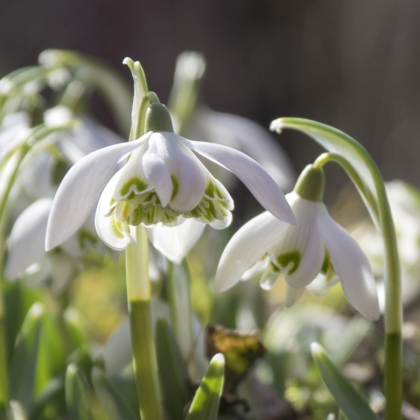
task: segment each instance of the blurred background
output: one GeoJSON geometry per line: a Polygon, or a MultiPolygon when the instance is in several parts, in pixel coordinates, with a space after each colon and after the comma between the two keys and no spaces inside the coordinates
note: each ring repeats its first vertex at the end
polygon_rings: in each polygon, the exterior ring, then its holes
{"type": "MultiPolygon", "coordinates": [[[[39,53],[46,48],[61,48],[78,50],[104,59],[130,82],[130,73],[121,64],[125,55],[140,60],[145,68],[150,88],[166,101],[172,82],[176,56],[184,50],[201,51],[209,61],[204,87],[205,101],[215,109],[248,117],[267,127],[272,120],[281,116],[297,116],[317,120],[334,126],[348,133],[365,145],[380,167],[386,180],[400,178],[420,187],[418,157],[420,153],[419,131],[420,127],[420,26],[418,22],[420,2],[413,0],[258,0],[166,0],[117,2],[104,0],[2,0],[0,19],[0,70],[1,76],[21,66],[35,64],[39,53]]],[[[286,133],[278,138],[299,171],[322,150],[314,143],[295,133],[286,133]]],[[[336,167],[337,176],[327,179],[331,186],[341,185],[344,177],[336,167]]],[[[99,106],[97,117],[106,124],[108,119],[99,106]]]]}

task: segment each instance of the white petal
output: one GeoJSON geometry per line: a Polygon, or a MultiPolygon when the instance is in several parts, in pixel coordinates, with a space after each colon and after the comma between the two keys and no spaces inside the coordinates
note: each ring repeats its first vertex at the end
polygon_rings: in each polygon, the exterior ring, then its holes
{"type": "MultiPolygon", "coordinates": [[[[187,212],[195,208],[200,202],[203,197],[207,182],[210,175],[201,162],[194,155],[190,150],[182,145],[180,141],[182,138],[173,133],[163,132],[165,133],[153,133],[149,143],[149,149],[144,157],[145,172],[147,171],[146,158],[149,153],[154,156],[154,161],[161,161],[167,168],[176,181],[176,190],[170,200],[170,207],[175,210],[181,212],[187,212]]],[[[172,181],[170,185],[172,188],[172,181]]]]}
{"type": "Polygon", "coordinates": [[[215,279],[215,288],[217,293],[227,290],[238,282],[246,271],[257,263],[258,261],[276,241],[281,240],[282,234],[288,225],[276,218],[270,212],[265,212],[251,220],[235,233],[226,247],[221,257],[218,267],[215,279]]]}
{"type": "Polygon", "coordinates": [[[150,241],[156,249],[173,262],[179,264],[200,237],[206,225],[192,218],[185,220],[182,224],[175,226],[165,226],[160,223],[153,227],[146,228],[150,241]]]}
{"type": "Polygon", "coordinates": [[[227,216],[222,220],[215,219],[215,220],[210,223],[210,226],[216,229],[224,229],[230,225],[233,219],[232,214],[229,212],[227,216]]]}
{"type": "Polygon", "coordinates": [[[123,228],[121,222],[118,222],[113,214],[109,215],[111,200],[120,176],[124,168],[123,168],[115,174],[108,183],[102,193],[96,210],[95,219],[95,225],[96,231],[101,240],[107,244],[111,248],[115,250],[124,250],[128,244],[133,242],[134,239],[131,236],[129,230],[123,228]]]}
{"type": "Polygon", "coordinates": [[[228,147],[212,143],[208,143],[193,141],[189,141],[184,139],[184,141],[192,150],[217,163],[234,173],[246,186],[265,209],[269,211],[278,218],[292,224],[296,223],[293,213],[284,195],[276,183],[266,171],[254,160],[243,153],[228,147]]]}
{"type": "Polygon", "coordinates": [[[296,177],[289,160],[284,152],[267,130],[250,120],[242,117],[225,113],[221,113],[203,108],[198,111],[194,116],[199,126],[201,125],[204,138],[199,136],[191,137],[220,144],[240,150],[254,159],[269,173],[282,189],[288,189],[292,187],[296,177]]]}
{"type": "Polygon", "coordinates": [[[332,219],[324,205],[321,205],[319,209],[318,223],[320,232],[331,257],[335,270],[342,284],[343,290],[350,304],[363,315],[374,320],[378,319],[380,315],[376,285],[368,260],[354,239],[340,226],[332,219]]]}
{"type": "Polygon", "coordinates": [[[247,281],[257,276],[260,276],[267,267],[269,263],[269,258],[265,258],[261,260],[260,260],[243,274],[240,280],[247,281]]]}
{"type": "Polygon", "coordinates": [[[286,295],[285,304],[286,308],[289,308],[293,306],[300,298],[304,289],[305,288],[295,288],[288,285],[287,284],[286,295]]]}
{"type": "Polygon", "coordinates": [[[317,223],[318,207],[320,203],[304,199],[294,192],[287,195],[287,198],[295,214],[297,222],[297,226],[288,226],[286,230],[282,241],[278,242],[269,252],[272,261],[276,261],[277,265],[285,270],[285,280],[291,286],[297,288],[305,287],[317,276],[321,269],[324,257],[324,248],[318,228],[317,223]],[[287,264],[281,262],[279,258],[286,260],[287,264]]]}
{"type": "Polygon", "coordinates": [[[129,153],[133,151],[149,138],[150,133],[148,133],[136,141],[119,144],[101,149],[88,155],[84,158],[76,163],[68,172],[60,185],[56,194],[48,223],[46,242],[46,249],[49,250],[57,246],[63,242],[76,232],[79,227],[84,223],[107,183],[112,176],[120,160],[129,153]]]}
{"type": "Polygon", "coordinates": [[[35,202],[26,209],[17,219],[12,229],[9,241],[9,252],[5,272],[5,277],[10,280],[14,280],[30,266],[41,261],[45,253],[44,245],[47,223],[52,204],[52,199],[43,199],[35,202]]]}

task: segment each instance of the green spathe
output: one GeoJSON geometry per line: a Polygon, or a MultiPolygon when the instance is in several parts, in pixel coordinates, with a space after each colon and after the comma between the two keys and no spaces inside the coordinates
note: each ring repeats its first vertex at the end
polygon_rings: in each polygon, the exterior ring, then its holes
{"type": "Polygon", "coordinates": [[[148,108],[146,113],[145,124],[145,133],[150,131],[155,132],[174,132],[174,131],[170,114],[166,106],[160,103],[151,103],[148,108]]]}
{"type": "Polygon", "coordinates": [[[299,178],[294,189],[295,192],[305,199],[318,202],[318,201],[322,201],[323,197],[325,181],[325,176],[323,170],[314,166],[315,165],[310,164],[304,169],[299,178]]]}

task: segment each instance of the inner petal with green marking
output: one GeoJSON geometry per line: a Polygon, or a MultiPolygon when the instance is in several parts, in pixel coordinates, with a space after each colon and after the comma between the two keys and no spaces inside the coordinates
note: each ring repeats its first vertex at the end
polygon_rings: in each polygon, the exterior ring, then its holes
{"type": "Polygon", "coordinates": [[[302,257],[302,253],[298,250],[293,250],[282,254],[278,256],[276,262],[279,267],[289,275],[291,275],[296,272],[300,264],[302,257]]]}
{"type": "Polygon", "coordinates": [[[114,215],[119,222],[123,222],[135,226],[141,224],[148,226],[154,225],[160,222],[167,225],[173,225],[177,224],[180,216],[187,218],[194,218],[198,219],[204,223],[211,223],[217,220],[218,221],[230,220],[231,216],[230,212],[233,208],[233,202],[229,194],[219,182],[213,178],[210,178],[203,196],[199,204],[194,208],[186,212],[180,212],[176,211],[171,208],[171,202],[177,196],[179,189],[179,181],[175,175],[171,175],[172,189],[171,199],[168,205],[163,207],[159,198],[154,189],[149,186],[145,181],[137,177],[133,177],[123,184],[119,189],[118,193],[125,198],[118,200],[115,197],[111,199],[109,215],[114,215]]]}

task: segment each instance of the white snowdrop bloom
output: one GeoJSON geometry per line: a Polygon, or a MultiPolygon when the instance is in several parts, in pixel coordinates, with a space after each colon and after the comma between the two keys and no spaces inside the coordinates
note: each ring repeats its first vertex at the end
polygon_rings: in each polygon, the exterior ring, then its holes
{"type": "Polygon", "coordinates": [[[320,273],[332,279],[335,272],[341,282],[345,295],[352,306],[369,319],[377,319],[379,315],[378,297],[374,278],[368,260],[354,239],[340,226],[333,220],[322,202],[324,179],[323,171],[310,165],[302,174],[298,181],[294,191],[285,197],[294,211],[297,222],[296,226],[289,225],[274,217],[268,212],[263,213],[248,222],[233,236],[223,253],[218,268],[215,281],[216,292],[223,292],[238,282],[246,271],[250,269],[262,259],[266,259],[266,266],[262,278],[262,286],[269,289],[281,274],[287,282],[286,306],[290,307],[299,299],[304,288],[310,284],[320,273]]]}
{"type": "Polygon", "coordinates": [[[34,202],[19,215],[13,226],[8,243],[8,256],[5,269],[5,279],[14,280],[21,277],[28,278],[32,284],[39,284],[51,278],[55,290],[59,291],[63,288],[78,269],[80,258],[88,252],[91,248],[101,246],[95,231],[92,217],[86,221],[76,234],[71,237],[61,245],[59,252],[46,253],[44,245],[48,218],[52,204],[52,198],[44,198],[34,202]]]}
{"type": "Polygon", "coordinates": [[[220,229],[230,224],[233,201],[224,186],[206,169],[193,152],[198,153],[231,171],[244,183],[262,205],[276,216],[289,223],[295,223],[294,215],[283,194],[275,182],[259,164],[241,152],[220,145],[187,140],[173,132],[172,123],[166,107],[158,102],[149,106],[146,117],[146,134],[134,141],[104,148],[90,154],[75,164],[66,175],[56,194],[48,226],[46,244],[47,249],[51,249],[63,242],[73,234],[84,221],[98,200],[95,222],[98,234],[104,242],[112,248],[122,251],[133,239],[133,227],[141,224],[145,226],[172,227],[179,236],[177,241],[153,229],[152,241],[158,249],[166,249],[167,257],[174,261],[178,259],[174,254],[178,245],[190,247],[204,223],[220,229]],[[201,223],[189,223],[186,229],[180,227],[189,219],[194,219],[201,223]],[[117,170],[122,162],[122,168],[117,170]]]}

